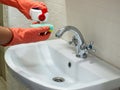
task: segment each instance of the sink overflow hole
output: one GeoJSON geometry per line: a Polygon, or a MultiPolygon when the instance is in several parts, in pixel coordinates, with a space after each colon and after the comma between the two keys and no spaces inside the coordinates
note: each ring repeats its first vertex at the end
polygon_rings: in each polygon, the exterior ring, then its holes
{"type": "Polygon", "coordinates": [[[71,62],[68,62],[68,66],[70,69],[72,65],[71,62]]]}
{"type": "Polygon", "coordinates": [[[58,82],[64,82],[66,80],[64,78],[60,77],[55,77],[54,76],[53,81],[58,82]]]}

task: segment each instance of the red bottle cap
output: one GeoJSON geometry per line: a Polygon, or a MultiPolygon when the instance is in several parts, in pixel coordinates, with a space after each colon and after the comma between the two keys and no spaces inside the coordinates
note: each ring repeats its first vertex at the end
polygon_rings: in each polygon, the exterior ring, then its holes
{"type": "Polygon", "coordinates": [[[40,21],[44,21],[46,18],[44,14],[40,14],[42,15],[38,15],[40,16],[38,17],[40,21]]]}

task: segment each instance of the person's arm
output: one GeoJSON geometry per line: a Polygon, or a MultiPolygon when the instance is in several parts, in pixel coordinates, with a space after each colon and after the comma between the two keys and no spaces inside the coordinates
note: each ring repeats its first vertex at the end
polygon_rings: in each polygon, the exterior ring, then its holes
{"type": "Polygon", "coordinates": [[[0,26],[0,44],[2,45],[10,42],[12,38],[12,33],[8,28],[0,26]]]}
{"type": "Polygon", "coordinates": [[[0,45],[7,46],[8,46],[24,43],[28,43],[40,41],[47,40],[49,37],[51,33],[50,28],[49,26],[42,26],[44,27],[34,28],[10,28],[0,27],[0,45]]]}
{"type": "Polygon", "coordinates": [[[33,8],[37,8],[41,10],[42,10],[43,14],[44,13],[48,12],[46,5],[42,2],[35,1],[31,0],[0,0],[0,3],[2,3],[16,8],[21,12],[29,19],[31,19],[30,13],[30,9],[33,8]]]}

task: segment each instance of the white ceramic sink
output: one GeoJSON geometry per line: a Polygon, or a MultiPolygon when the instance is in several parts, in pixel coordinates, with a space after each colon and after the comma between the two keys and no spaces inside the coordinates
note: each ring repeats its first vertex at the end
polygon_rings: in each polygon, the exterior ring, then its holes
{"type": "Polygon", "coordinates": [[[75,52],[74,47],[70,46],[67,42],[61,39],[57,39],[55,40],[51,40],[34,43],[17,45],[9,48],[8,49],[5,54],[5,59],[10,71],[13,76],[20,80],[25,84],[32,90],[112,90],[112,89],[120,86],[120,71],[116,68],[108,64],[92,55],[88,55],[88,58],[84,59],[78,58],[75,56],[75,52]]]}

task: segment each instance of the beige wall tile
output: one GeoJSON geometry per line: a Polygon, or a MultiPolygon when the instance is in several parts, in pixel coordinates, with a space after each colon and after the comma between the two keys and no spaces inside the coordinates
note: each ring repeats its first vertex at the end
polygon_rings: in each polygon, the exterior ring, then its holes
{"type": "Polygon", "coordinates": [[[24,84],[12,76],[9,70],[7,69],[6,68],[7,75],[6,73],[7,79],[7,83],[6,81],[7,86],[7,90],[29,90],[24,84]]]}
{"type": "Polygon", "coordinates": [[[0,77],[0,90],[7,90],[6,83],[2,77],[0,77]]]}

